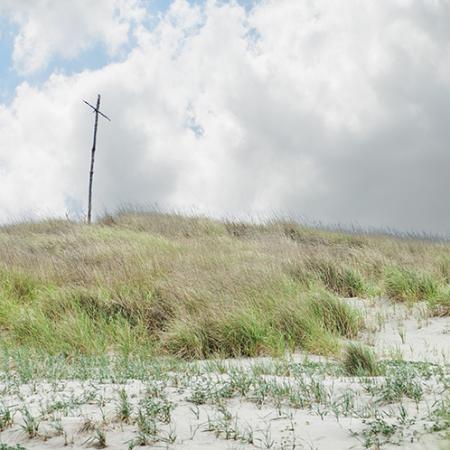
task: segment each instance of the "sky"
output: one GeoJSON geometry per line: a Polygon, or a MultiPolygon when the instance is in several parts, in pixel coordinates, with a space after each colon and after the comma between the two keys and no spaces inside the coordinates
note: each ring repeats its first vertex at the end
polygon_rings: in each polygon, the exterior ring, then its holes
{"type": "Polygon", "coordinates": [[[450,8],[449,0],[220,0],[0,0],[0,224],[29,217],[82,217],[86,212],[93,115],[82,99],[95,104],[97,93],[102,95],[102,109],[113,121],[100,120],[94,183],[94,210],[97,215],[128,205],[201,213],[217,217],[262,218],[276,215],[326,223],[444,234],[450,235],[450,8]]]}

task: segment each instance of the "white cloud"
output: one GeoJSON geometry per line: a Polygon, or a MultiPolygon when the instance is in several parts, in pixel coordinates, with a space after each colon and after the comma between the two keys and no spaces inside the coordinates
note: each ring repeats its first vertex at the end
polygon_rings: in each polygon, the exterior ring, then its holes
{"type": "Polygon", "coordinates": [[[72,76],[53,75],[41,88],[22,85],[11,106],[0,108],[0,221],[34,210],[61,214],[75,203],[85,205],[92,119],[81,99],[95,100],[97,92],[103,93],[103,109],[114,121],[100,123],[94,192],[97,211],[124,203],[169,205],[182,208],[196,207],[212,213],[250,214],[282,211],[335,222],[357,221],[364,225],[381,225],[449,232],[450,209],[444,207],[449,189],[450,95],[449,37],[450,9],[444,1],[331,1],[263,0],[249,13],[233,2],[220,5],[211,0],[201,7],[177,0],[156,28],[148,31],[142,24],[135,31],[138,43],[125,61],[72,76]]]}
{"type": "Polygon", "coordinates": [[[145,10],[138,0],[57,0],[0,0],[0,12],[6,14],[18,27],[18,32],[14,44],[13,58],[15,66],[21,73],[28,74],[47,66],[52,56],[60,56],[67,59],[76,57],[80,52],[100,43],[104,45],[110,54],[116,53],[129,39],[129,32],[133,23],[138,23],[145,17],[145,10]]]}

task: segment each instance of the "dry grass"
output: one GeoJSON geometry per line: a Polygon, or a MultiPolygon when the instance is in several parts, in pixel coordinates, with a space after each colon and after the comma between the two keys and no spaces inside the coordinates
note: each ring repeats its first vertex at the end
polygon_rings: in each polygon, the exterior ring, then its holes
{"type": "Polygon", "coordinates": [[[0,333],[10,344],[42,347],[51,352],[72,352],[99,353],[107,351],[168,353],[190,358],[221,355],[232,356],[278,353],[297,347],[324,354],[338,352],[340,337],[355,337],[362,324],[359,316],[335,297],[387,295],[398,301],[409,302],[427,300],[438,315],[449,314],[450,243],[398,238],[388,236],[326,231],[280,221],[256,225],[154,213],[123,213],[113,217],[109,216],[92,226],[60,221],[18,224],[0,228],[0,333]]]}

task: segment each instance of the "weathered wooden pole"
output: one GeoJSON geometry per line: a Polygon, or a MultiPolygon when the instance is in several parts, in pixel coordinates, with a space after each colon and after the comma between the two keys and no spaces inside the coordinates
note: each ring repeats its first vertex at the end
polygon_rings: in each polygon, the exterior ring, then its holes
{"type": "Polygon", "coordinates": [[[91,162],[89,176],[89,183],[88,206],[88,214],[87,219],[89,225],[91,223],[92,205],[92,190],[94,170],[95,153],[96,147],[96,143],[98,124],[98,113],[100,106],[100,102],[101,96],[98,94],[97,101],[95,112],[94,133],[92,150],[91,153],[91,162]]]}
{"type": "Polygon", "coordinates": [[[84,102],[94,110],[95,114],[93,144],[91,152],[91,160],[89,176],[88,206],[88,210],[87,219],[88,224],[91,224],[92,210],[92,191],[93,183],[94,167],[96,146],[98,123],[98,118],[99,114],[101,115],[110,121],[109,117],[100,112],[100,105],[101,97],[99,93],[97,99],[96,107],[92,106],[92,105],[85,101],[84,102]]]}

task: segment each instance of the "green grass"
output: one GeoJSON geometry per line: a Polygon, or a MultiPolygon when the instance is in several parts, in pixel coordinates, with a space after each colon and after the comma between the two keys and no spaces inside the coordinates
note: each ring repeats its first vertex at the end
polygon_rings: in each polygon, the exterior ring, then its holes
{"type": "Polygon", "coordinates": [[[109,216],[92,226],[62,221],[17,224],[0,228],[0,336],[9,346],[39,348],[51,354],[71,355],[75,354],[98,355],[110,352],[122,354],[173,355],[189,359],[197,358],[278,355],[299,348],[319,354],[338,354],[343,339],[354,339],[363,326],[361,317],[337,297],[367,297],[375,294],[388,296],[396,301],[410,303],[425,300],[438,315],[449,315],[450,289],[448,285],[450,245],[446,243],[314,229],[293,223],[278,221],[256,224],[217,221],[196,217],[192,218],[166,214],[122,213],[115,216],[109,216]]]}
{"type": "Polygon", "coordinates": [[[308,263],[309,272],[315,274],[319,280],[323,283],[326,288],[339,295],[345,297],[353,297],[364,296],[367,292],[366,285],[361,274],[355,269],[341,264],[337,261],[333,260],[319,259],[311,259],[308,263]]]}
{"type": "Polygon", "coordinates": [[[447,316],[450,312],[450,287],[445,280],[426,272],[396,267],[388,267],[385,272],[385,291],[387,296],[395,301],[404,302],[411,304],[420,301],[426,301],[436,315],[447,316]]]}
{"type": "Polygon", "coordinates": [[[377,359],[373,351],[369,347],[359,344],[351,343],[346,347],[343,362],[343,366],[347,374],[351,376],[377,376],[381,374],[380,364],[377,359]]]}
{"type": "Polygon", "coordinates": [[[202,358],[214,356],[230,357],[253,356],[268,354],[279,356],[298,347],[320,354],[335,354],[339,348],[339,337],[355,337],[362,325],[362,319],[356,311],[325,291],[320,291],[312,294],[304,295],[292,292],[292,296],[262,297],[251,303],[226,313],[209,314],[201,317],[181,318],[170,324],[167,332],[163,334],[163,344],[169,353],[185,358],[202,358]]]}
{"type": "Polygon", "coordinates": [[[403,268],[394,267],[386,269],[385,282],[386,294],[391,298],[398,301],[410,301],[415,302],[421,300],[428,300],[434,298],[438,291],[438,283],[436,279],[429,274],[403,268]]]}
{"type": "Polygon", "coordinates": [[[7,444],[1,443],[0,444],[0,450],[26,450],[26,448],[19,444],[14,445],[16,446],[11,446],[7,444]]]}

